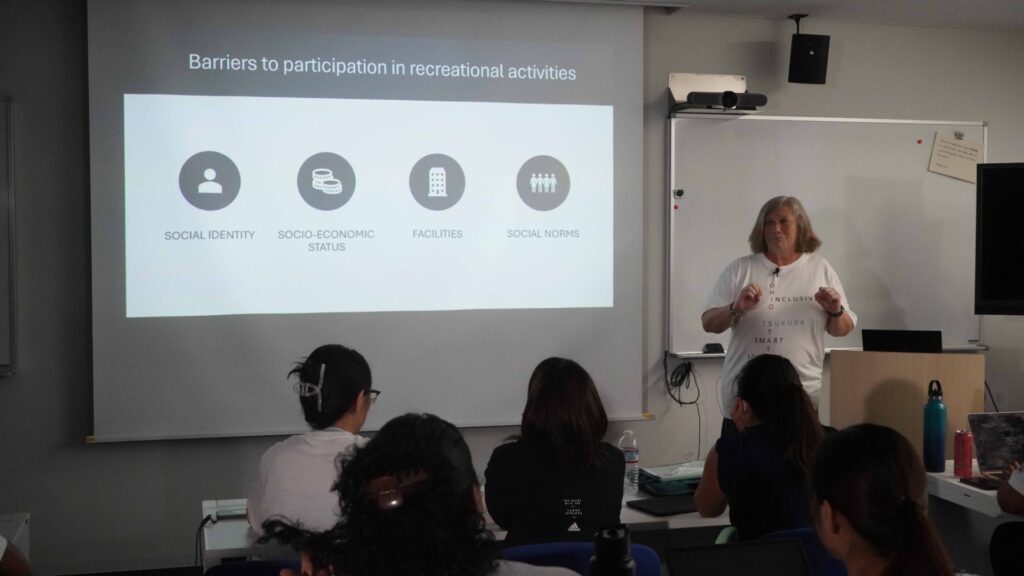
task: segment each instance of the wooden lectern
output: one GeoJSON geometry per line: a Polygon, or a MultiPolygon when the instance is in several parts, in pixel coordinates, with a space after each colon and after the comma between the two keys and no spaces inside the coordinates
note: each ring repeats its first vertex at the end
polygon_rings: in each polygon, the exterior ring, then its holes
{"type": "Polygon", "coordinates": [[[929,382],[934,379],[939,380],[942,386],[947,413],[946,459],[953,458],[953,433],[958,429],[968,429],[966,414],[984,411],[984,356],[980,354],[939,354],[849,351],[834,350],[830,354],[829,387],[830,425],[840,429],[850,425],[867,422],[888,426],[902,433],[921,455],[923,446],[923,414],[929,382]]]}

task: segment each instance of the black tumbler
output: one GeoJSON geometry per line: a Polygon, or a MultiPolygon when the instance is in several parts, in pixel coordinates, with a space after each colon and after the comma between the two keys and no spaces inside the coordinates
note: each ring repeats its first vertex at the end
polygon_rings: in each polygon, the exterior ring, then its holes
{"type": "Polygon", "coordinates": [[[623,524],[604,526],[595,534],[595,551],[590,563],[592,576],[636,576],[636,565],[630,551],[630,540],[628,528],[623,524]]]}

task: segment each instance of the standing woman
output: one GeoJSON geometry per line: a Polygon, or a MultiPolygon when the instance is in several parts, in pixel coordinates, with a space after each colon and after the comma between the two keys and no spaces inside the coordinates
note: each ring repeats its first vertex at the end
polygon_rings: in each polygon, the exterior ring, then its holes
{"type": "MultiPolygon", "coordinates": [[[[821,244],[800,201],[794,197],[780,196],[771,199],[761,208],[748,239],[752,253],[734,261],[722,272],[708,300],[701,322],[705,331],[718,334],[732,328],[720,389],[723,411],[733,405],[736,378],[745,363],[758,354],[771,353],[788,358],[798,371],[803,387],[815,402],[821,383],[826,332],[835,337],[845,336],[855,328],[856,315],[851,312],[838,276],[830,264],[814,252],[821,244]]],[[[727,418],[723,423],[723,434],[735,431],[727,418]]]]}
{"type": "Polygon", "coordinates": [[[706,457],[704,472],[695,495],[698,512],[703,516],[720,516],[728,504],[731,524],[736,527],[740,540],[754,539],[771,532],[813,525],[810,507],[810,469],[814,454],[822,440],[822,429],[812,404],[791,362],[779,356],[764,353],[747,363],[738,377],[738,391],[730,416],[740,432],[721,437],[706,457]]]}
{"type": "Polygon", "coordinates": [[[574,539],[577,535],[589,540],[601,525],[619,523],[625,468],[624,457],[618,449],[602,441],[608,427],[607,417],[593,380],[577,362],[562,358],[548,358],[537,366],[530,378],[527,403],[522,418],[520,437],[495,449],[487,466],[485,492],[488,511],[497,524],[508,531],[505,542],[510,545],[574,539]]]}
{"type": "Polygon", "coordinates": [[[370,408],[379,392],[372,389],[370,367],[361,354],[344,346],[334,344],[320,346],[288,373],[298,378],[295,387],[305,419],[313,430],[289,438],[270,447],[261,458],[258,476],[251,487],[247,511],[250,524],[257,529],[269,517],[280,517],[313,530],[326,530],[335,524],[339,517],[338,499],[331,489],[338,476],[336,461],[354,448],[365,444],[366,440],[358,435],[366,420],[370,408]]]}
{"type": "Polygon", "coordinates": [[[847,428],[828,437],[819,451],[812,470],[813,489],[815,494],[816,526],[821,541],[830,552],[846,564],[850,576],[898,575],[903,576],[952,576],[954,571],[951,561],[925,511],[925,475],[921,457],[901,434],[885,426],[862,424],[847,428]]]}

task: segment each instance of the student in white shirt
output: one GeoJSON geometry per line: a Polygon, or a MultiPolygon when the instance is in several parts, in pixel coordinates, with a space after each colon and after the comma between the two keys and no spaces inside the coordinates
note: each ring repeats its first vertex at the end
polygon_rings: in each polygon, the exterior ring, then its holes
{"type": "Polygon", "coordinates": [[[326,533],[309,532],[284,522],[268,522],[265,540],[274,539],[299,549],[303,555],[303,574],[361,576],[570,576],[575,573],[565,568],[537,566],[500,559],[500,547],[485,524],[482,498],[469,447],[456,427],[436,416],[427,414],[407,414],[393,419],[383,426],[364,447],[357,449],[347,461],[337,484],[344,514],[341,521],[326,533]]]}
{"type": "MultiPolygon", "coordinates": [[[[1020,545],[1024,540],[1024,522],[1006,522],[999,525],[993,533],[990,544],[990,557],[994,576],[1007,576],[1021,573],[1020,545]]],[[[1001,509],[1005,512],[1019,515],[1024,514],[1024,472],[1019,462],[1013,462],[1007,469],[1008,476],[1007,480],[1001,483],[997,492],[997,501],[1001,509]]]]}
{"type": "Polygon", "coordinates": [[[371,372],[366,360],[356,351],[337,344],[320,346],[288,374],[298,378],[295,386],[305,418],[313,430],[289,438],[270,447],[261,458],[258,478],[253,482],[248,501],[248,517],[251,525],[258,530],[266,519],[277,517],[315,531],[325,531],[337,522],[340,514],[337,496],[332,490],[339,473],[338,462],[355,447],[365,444],[365,439],[358,435],[379,392],[371,388],[371,372]]]}

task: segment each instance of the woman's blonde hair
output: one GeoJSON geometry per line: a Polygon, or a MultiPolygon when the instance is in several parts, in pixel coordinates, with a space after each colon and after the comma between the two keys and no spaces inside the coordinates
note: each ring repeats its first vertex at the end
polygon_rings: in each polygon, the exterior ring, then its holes
{"type": "Polygon", "coordinates": [[[820,246],[821,242],[815,234],[809,218],[803,206],[797,198],[788,196],[778,196],[766,202],[760,210],[748,239],[752,253],[765,253],[767,248],[764,238],[764,222],[768,214],[782,207],[787,207],[791,209],[796,219],[797,227],[796,251],[802,253],[808,253],[813,252],[820,246]]]}

